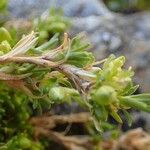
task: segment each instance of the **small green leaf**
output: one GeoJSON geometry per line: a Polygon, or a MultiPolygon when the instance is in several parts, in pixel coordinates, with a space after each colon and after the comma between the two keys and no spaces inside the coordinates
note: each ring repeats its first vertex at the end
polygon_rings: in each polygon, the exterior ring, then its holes
{"type": "Polygon", "coordinates": [[[134,99],[147,104],[148,105],[150,105],[150,94],[148,93],[144,93],[146,94],[142,94],[134,95],[130,96],[130,98],[134,99]]]}
{"type": "Polygon", "coordinates": [[[45,50],[48,50],[54,46],[58,41],[58,35],[60,34],[55,34],[49,41],[36,48],[34,48],[35,53],[36,52],[40,52],[38,53],[42,52],[41,53],[45,50]]]}
{"type": "Polygon", "coordinates": [[[39,105],[39,103],[37,99],[36,99],[34,100],[33,101],[33,109],[36,109],[39,105]]]}
{"type": "Polygon", "coordinates": [[[137,86],[133,86],[127,90],[125,91],[127,92],[123,93],[124,96],[133,94],[139,87],[139,85],[135,85],[137,86]]]}
{"type": "Polygon", "coordinates": [[[94,109],[94,114],[93,114],[96,118],[97,120],[102,121],[107,121],[108,115],[108,113],[105,107],[103,106],[100,106],[92,108],[94,109]]]}
{"type": "Polygon", "coordinates": [[[124,109],[122,110],[127,120],[129,127],[132,125],[132,118],[130,114],[125,110],[124,109]]]}
{"type": "Polygon", "coordinates": [[[117,114],[118,113],[113,110],[112,109],[110,114],[117,122],[122,124],[123,123],[121,118],[119,118],[121,117],[117,114]]]}
{"type": "Polygon", "coordinates": [[[138,100],[139,99],[132,98],[128,96],[129,97],[124,97],[120,99],[121,104],[122,104],[129,107],[137,109],[144,111],[150,112],[150,110],[147,104],[143,102],[138,100]]]}

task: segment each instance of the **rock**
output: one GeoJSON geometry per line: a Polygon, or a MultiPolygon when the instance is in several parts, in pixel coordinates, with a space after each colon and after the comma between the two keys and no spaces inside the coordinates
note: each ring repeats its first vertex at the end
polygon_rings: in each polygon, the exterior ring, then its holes
{"type": "Polygon", "coordinates": [[[9,12],[12,17],[20,18],[25,18],[36,17],[40,15],[46,10],[52,7],[53,8],[57,8],[62,9],[65,16],[74,17],[84,17],[93,15],[97,15],[97,16],[101,15],[110,14],[108,10],[108,9],[105,8],[104,4],[97,0],[68,0],[42,0],[42,6],[41,4],[41,0],[9,0],[8,7],[9,12]]]}
{"type": "Polygon", "coordinates": [[[150,117],[149,113],[144,112],[140,112],[138,113],[133,111],[132,114],[133,121],[132,128],[135,128],[142,127],[144,130],[149,132],[150,130],[150,117]]]}
{"type": "Polygon", "coordinates": [[[73,24],[72,28],[70,30],[71,35],[75,36],[74,35],[76,34],[84,31],[86,35],[86,36],[90,42],[91,43],[93,52],[94,52],[97,59],[101,59],[105,57],[107,53],[113,52],[113,53],[119,50],[124,43],[123,41],[123,37],[121,33],[123,31],[119,30],[118,29],[118,25],[115,23],[111,23],[114,22],[115,22],[115,18],[110,16],[88,16],[90,17],[82,18],[76,18],[74,19],[72,24],[73,24]]]}
{"type": "Polygon", "coordinates": [[[62,8],[64,12],[64,15],[71,17],[85,17],[93,15],[99,16],[100,15],[104,15],[109,12],[107,8],[106,10],[105,7],[100,1],[96,0],[68,0],[70,1],[66,0],[55,0],[50,3],[50,6],[55,6],[57,8],[62,8]]]}
{"type": "Polygon", "coordinates": [[[9,17],[12,18],[10,17],[15,18],[13,17],[18,18],[25,18],[23,19],[27,18],[40,16],[45,10],[49,8],[49,4],[50,0],[42,0],[42,6],[41,4],[41,0],[7,0],[9,1],[8,4],[9,17]]]}
{"type": "Polygon", "coordinates": [[[126,132],[128,130],[135,129],[140,127],[146,131],[150,132],[148,131],[150,131],[150,117],[149,113],[145,112],[141,112],[133,110],[131,110],[129,111],[132,118],[132,122],[133,122],[131,126],[129,128],[127,121],[127,120],[123,114],[121,114],[121,117],[123,121],[123,123],[121,128],[123,132],[126,132]]]}

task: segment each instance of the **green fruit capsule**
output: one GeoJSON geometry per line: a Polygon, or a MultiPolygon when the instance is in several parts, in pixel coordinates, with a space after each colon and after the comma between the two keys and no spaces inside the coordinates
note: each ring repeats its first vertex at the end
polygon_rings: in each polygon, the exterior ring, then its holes
{"type": "Polygon", "coordinates": [[[21,137],[19,140],[19,144],[22,149],[29,149],[31,146],[32,145],[30,140],[29,139],[25,137],[21,137]]]}
{"type": "Polygon", "coordinates": [[[116,93],[114,89],[112,87],[108,86],[104,86],[100,87],[95,93],[94,96],[94,100],[95,100],[97,104],[102,105],[107,105],[113,101],[116,100],[116,93]]]}
{"type": "Polygon", "coordinates": [[[5,28],[1,27],[0,30],[0,42],[7,40],[5,41],[11,41],[11,39],[12,39],[10,34],[9,33],[5,28]]]}

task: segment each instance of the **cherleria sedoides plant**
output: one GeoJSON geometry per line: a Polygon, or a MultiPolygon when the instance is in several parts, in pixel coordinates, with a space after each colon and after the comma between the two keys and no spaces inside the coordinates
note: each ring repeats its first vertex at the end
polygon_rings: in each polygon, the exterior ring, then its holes
{"type": "MultiPolygon", "coordinates": [[[[122,123],[122,120],[117,111],[122,111],[125,115],[130,125],[131,123],[131,118],[127,110],[132,108],[148,112],[150,112],[150,94],[145,94],[131,95],[137,90],[138,86],[133,84],[132,79],[134,73],[130,66],[127,70],[123,68],[125,61],[125,56],[116,57],[111,55],[103,60],[96,62],[92,53],[87,51],[89,44],[83,42],[83,40],[78,36],[72,39],[68,37],[67,33],[64,34],[64,39],[61,45],[52,50],[52,45],[59,40],[55,34],[49,41],[44,43],[41,45],[38,44],[38,37],[37,33],[32,32],[28,35],[22,37],[22,38],[16,45],[12,47],[13,40],[8,31],[4,28],[0,28],[0,150],[22,150],[26,149],[35,150],[39,150],[44,149],[44,145],[46,145],[41,138],[50,136],[53,139],[58,139],[54,142],[63,141],[64,146],[68,146],[67,143],[66,137],[62,137],[60,133],[53,132],[50,130],[55,124],[60,118],[56,116],[55,120],[53,116],[49,117],[45,121],[51,120],[51,123],[44,124],[40,119],[44,121],[45,116],[40,118],[43,111],[50,110],[52,106],[58,104],[75,102],[86,110],[89,114],[89,119],[95,126],[98,131],[101,131],[101,122],[107,122],[108,116],[112,116],[118,123],[122,123]]],[[[73,122],[74,120],[68,116],[69,121],[64,117],[62,122],[73,122]]],[[[78,119],[83,122],[81,115],[78,119]]]]}

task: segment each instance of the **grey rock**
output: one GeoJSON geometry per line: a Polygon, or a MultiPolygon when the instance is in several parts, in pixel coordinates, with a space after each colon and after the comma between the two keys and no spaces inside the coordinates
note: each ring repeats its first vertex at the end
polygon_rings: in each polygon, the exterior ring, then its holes
{"type": "Polygon", "coordinates": [[[120,49],[124,44],[123,38],[124,38],[121,30],[118,30],[119,28],[117,23],[114,22],[116,22],[116,18],[113,17],[115,16],[88,16],[90,17],[82,18],[74,18],[73,22],[73,26],[70,30],[70,32],[73,36],[77,33],[79,33],[83,31],[85,32],[86,36],[91,43],[93,52],[94,52],[97,59],[100,59],[105,57],[106,55],[104,54],[112,53],[112,52],[114,53],[120,50],[120,49]]]}
{"type": "Polygon", "coordinates": [[[20,18],[25,18],[36,17],[43,13],[46,10],[52,7],[54,8],[58,8],[63,10],[65,16],[74,17],[84,17],[92,15],[98,15],[96,16],[107,14],[105,13],[109,13],[108,9],[106,9],[104,5],[100,1],[96,0],[9,0],[8,7],[9,12],[12,17],[20,18]]]}
{"type": "Polygon", "coordinates": [[[96,0],[68,0],[70,1],[66,0],[53,0],[51,4],[51,6],[56,6],[56,8],[62,8],[64,10],[64,14],[67,16],[72,17],[76,16],[77,17],[85,17],[93,15],[98,15],[96,16],[103,15],[109,12],[105,7],[102,2],[101,4],[100,1],[96,0]]]}
{"type": "Polygon", "coordinates": [[[8,5],[9,16],[15,18],[13,17],[18,18],[27,18],[40,16],[45,10],[49,8],[49,4],[50,0],[9,0],[8,5]]]}
{"type": "Polygon", "coordinates": [[[143,124],[143,128],[147,131],[150,131],[150,117],[149,113],[143,112],[134,112],[132,113],[133,123],[135,124],[132,125],[134,128],[141,127],[141,124],[143,124]],[[136,126],[133,126],[134,125],[136,126]]]}

